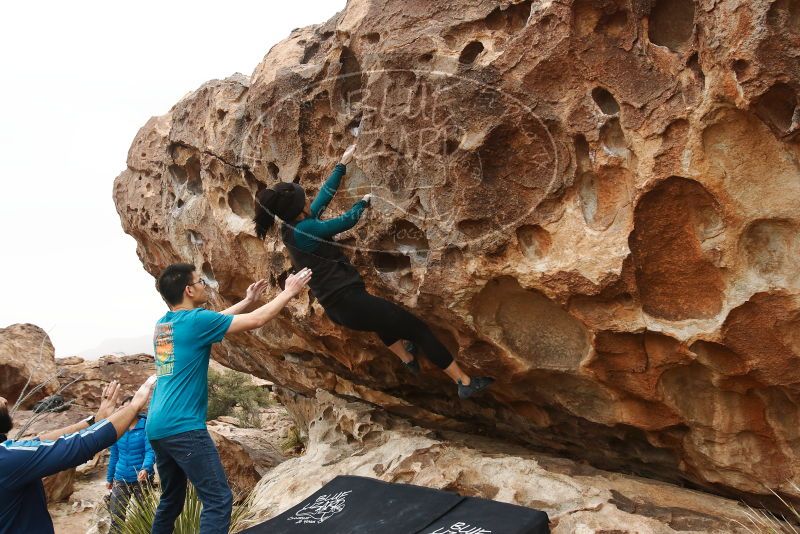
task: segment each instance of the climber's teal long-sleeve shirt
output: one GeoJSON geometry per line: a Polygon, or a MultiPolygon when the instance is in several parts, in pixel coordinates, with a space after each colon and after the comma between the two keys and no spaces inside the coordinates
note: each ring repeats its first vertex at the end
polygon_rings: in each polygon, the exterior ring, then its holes
{"type": "Polygon", "coordinates": [[[339,188],[341,181],[346,169],[345,165],[340,163],[334,169],[321,188],[310,207],[310,216],[296,223],[294,231],[294,237],[297,248],[306,252],[312,252],[318,248],[320,239],[329,240],[334,236],[351,228],[357,224],[367,204],[364,200],[359,200],[345,213],[332,219],[320,220],[322,213],[328,205],[339,188]]]}

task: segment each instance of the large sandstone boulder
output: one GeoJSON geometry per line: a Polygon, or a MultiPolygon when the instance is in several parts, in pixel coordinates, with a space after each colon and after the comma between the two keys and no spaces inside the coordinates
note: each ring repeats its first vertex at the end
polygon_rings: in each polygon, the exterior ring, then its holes
{"type": "Polygon", "coordinates": [[[119,356],[115,355],[104,356],[96,360],[85,360],[79,357],[60,358],[56,361],[64,384],[72,383],[62,393],[65,399],[72,400],[86,407],[90,410],[96,410],[99,406],[103,389],[114,379],[121,383],[121,399],[128,395],[133,395],[140,385],[151,375],[155,373],[155,366],[153,356],[145,354],[119,356]]]}
{"type": "Polygon", "coordinates": [[[58,371],[54,361],[55,350],[50,338],[44,330],[33,324],[14,324],[0,330],[0,395],[6,397],[12,405],[17,401],[27,384],[26,394],[43,384],[45,384],[23,402],[23,407],[30,407],[37,401],[55,392],[59,388],[58,371]]]}
{"type": "Polygon", "coordinates": [[[528,450],[491,439],[449,432],[437,433],[411,425],[403,419],[361,402],[347,401],[319,391],[313,399],[298,395],[284,399],[290,412],[299,414],[298,421],[308,420],[308,448],[304,456],[286,461],[268,473],[256,487],[255,505],[259,512],[258,521],[272,517],[297,504],[336,476],[344,474],[372,477],[387,481],[414,484],[541,509],[549,514],[553,534],[608,533],[666,534],[677,532],[731,533],[748,532],[738,523],[750,525],[740,505],[733,501],[645,479],[605,472],[567,460],[542,454],[532,455],[528,450]]]}
{"type": "Polygon", "coordinates": [[[796,497],[800,473],[800,269],[800,157],[796,92],[800,89],[798,8],[794,0],[568,0],[556,2],[351,0],[345,10],[324,24],[300,29],[272,48],[252,75],[210,81],[181,100],[165,115],[150,119],[133,140],[125,170],[114,182],[114,197],[124,230],[135,238],[143,266],[154,276],[171,261],[193,261],[216,289],[213,304],[221,308],[243,297],[248,284],[261,276],[273,281],[273,296],[290,266],[276,233],[259,242],[251,224],[254,192],[279,181],[297,180],[313,194],[359,127],[358,151],[329,213],[334,214],[368,191],[378,197],[364,221],[340,239],[373,292],[403,304],[425,319],[470,372],[495,376],[499,382],[482,398],[460,402],[451,383],[427,364],[423,376],[412,377],[375,337],[334,326],[309,296],[296,299],[277,319],[256,333],[229,337],[214,353],[219,361],[309,395],[318,388],[360,398],[433,428],[481,430],[496,436],[590,461],[596,465],[747,497],[773,490],[796,497]]]}
{"type": "Polygon", "coordinates": [[[261,423],[260,428],[246,428],[239,425],[238,418],[224,416],[208,422],[208,430],[216,445],[230,485],[238,497],[248,496],[264,475],[289,457],[289,453],[283,450],[282,443],[295,423],[282,405],[275,405],[263,410],[260,417],[261,423]]]}

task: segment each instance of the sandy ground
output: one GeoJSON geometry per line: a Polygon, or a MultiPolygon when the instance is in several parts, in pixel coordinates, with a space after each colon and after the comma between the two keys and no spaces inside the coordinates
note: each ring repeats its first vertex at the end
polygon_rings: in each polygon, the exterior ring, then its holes
{"type": "Polygon", "coordinates": [[[104,496],[109,493],[105,486],[104,468],[78,477],[75,483],[75,491],[67,502],[51,504],[49,508],[54,525],[56,534],[85,534],[90,527],[94,525],[95,508],[102,505],[104,496]]]}

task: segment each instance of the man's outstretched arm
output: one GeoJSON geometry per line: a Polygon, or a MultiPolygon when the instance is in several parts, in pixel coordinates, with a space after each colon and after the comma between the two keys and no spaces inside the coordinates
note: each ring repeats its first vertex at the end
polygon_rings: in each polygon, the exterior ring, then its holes
{"type": "MultiPolygon", "coordinates": [[[[101,401],[100,406],[95,415],[95,421],[99,421],[108,417],[115,409],[120,391],[120,384],[116,381],[112,381],[105,387],[101,396],[101,401]]],[[[91,426],[85,419],[69,426],[41,434],[36,438],[42,441],[55,440],[64,435],[78,432],[91,426]]]]}
{"type": "Polygon", "coordinates": [[[155,382],[155,376],[148,379],[139,389],[134,396],[131,403],[102,420],[80,431],[63,435],[54,440],[35,440],[7,441],[0,446],[5,449],[4,462],[8,462],[14,472],[9,483],[13,485],[25,484],[33,480],[54,474],[69,468],[77,466],[87,461],[100,451],[109,447],[123,434],[141,409],[146,405],[155,382]]]}
{"type": "Polygon", "coordinates": [[[235,315],[226,333],[237,333],[255,329],[261,327],[275,317],[286,305],[295,296],[307,285],[311,277],[311,271],[305,267],[298,273],[288,276],[285,283],[285,289],[280,293],[273,300],[249,313],[235,315]]]}

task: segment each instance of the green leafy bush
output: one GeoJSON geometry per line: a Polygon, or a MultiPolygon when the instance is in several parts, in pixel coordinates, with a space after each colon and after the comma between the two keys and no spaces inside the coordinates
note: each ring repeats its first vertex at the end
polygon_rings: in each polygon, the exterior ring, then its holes
{"type": "Polygon", "coordinates": [[[221,416],[236,416],[243,426],[261,428],[260,409],[271,404],[268,392],[253,383],[248,375],[234,371],[219,372],[209,369],[208,392],[209,398],[207,420],[215,419],[221,416]]]}

